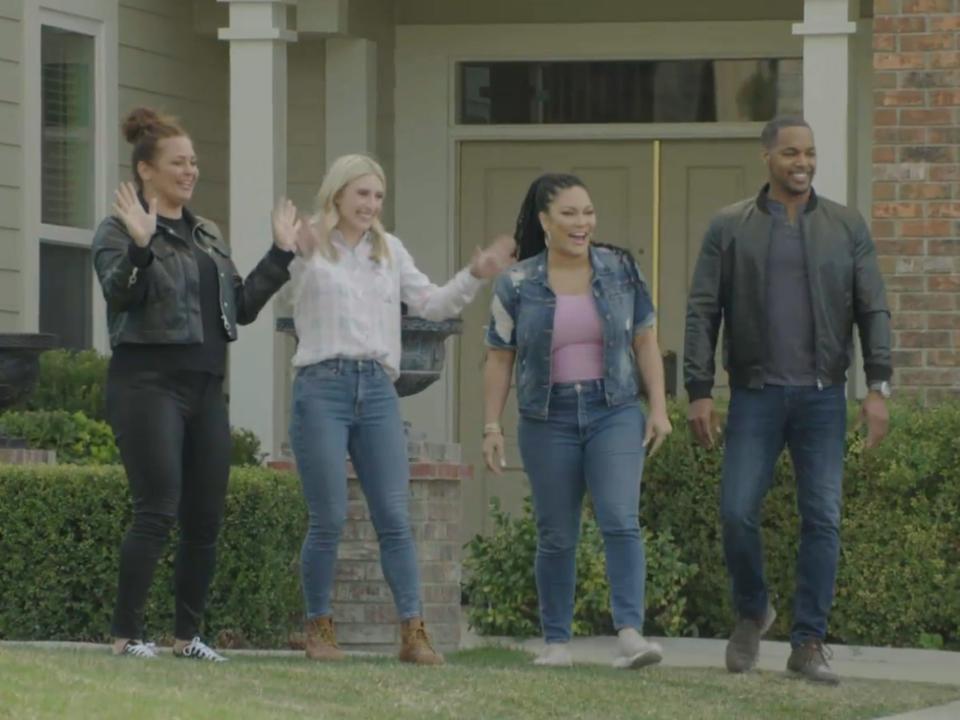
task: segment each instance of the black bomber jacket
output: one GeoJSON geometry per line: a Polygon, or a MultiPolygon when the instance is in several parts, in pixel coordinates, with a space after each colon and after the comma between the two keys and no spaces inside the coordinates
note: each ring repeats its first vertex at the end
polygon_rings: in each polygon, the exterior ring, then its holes
{"type": "MultiPolygon", "coordinates": [[[[710,396],[714,381],[717,338],[723,324],[723,363],[732,385],[759,389],[765,381],[767,260],[772,234],[772,219],[767,204],[768,185],[756,197],[744,200],[719,211],[709,226],[694,271],[687,307],[684,352],[684,381],[691,401],[710,396]]],[[[864,358],[864,369],[868,382],[886,381],[892,376],[890,314],[875,249],[866,223],[857,211],[813,194],[799,218],[806,254],[814,323],[817,383],[821,387],[844,382],[851,360],[853,324],[858,326],[864,358]]]]}

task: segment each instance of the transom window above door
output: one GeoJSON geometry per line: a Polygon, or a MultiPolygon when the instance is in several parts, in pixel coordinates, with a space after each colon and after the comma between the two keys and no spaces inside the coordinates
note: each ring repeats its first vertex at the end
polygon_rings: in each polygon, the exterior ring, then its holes
{"type": "Polygon", "coordinates": [[[768,59],[727,59],[580,61],[525,61],[461,62],[457,69],[457,123],[468,125],[493,124],[573,124],[763,122],[783,113],[799,113],[802,109],[802,61],[798,58],[776,58],[768,59]]]}

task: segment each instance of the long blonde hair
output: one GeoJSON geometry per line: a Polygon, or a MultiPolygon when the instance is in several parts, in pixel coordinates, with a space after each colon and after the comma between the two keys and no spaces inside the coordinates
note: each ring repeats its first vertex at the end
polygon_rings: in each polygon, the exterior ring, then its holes
{"type": "MultiPolygon", "coordinates": [[[[382,167],[370,157],[362,154],[349,154],[340,157],[335,160],[324,177],[316,197],[315,212],[310,221],[316,231],[319,241],[318,249],[324,257],[334,262],[340,256],[330,240],[330,234],[341,218],[335,202],[341,192],[348,184],[365,175],[376,175],[386,191],[386,178],[382,167]]],[[[371,229],[372,252],[370,257],[378,262],[391,260],[384,227],[378,217],[373,222],[371,229]]]]}

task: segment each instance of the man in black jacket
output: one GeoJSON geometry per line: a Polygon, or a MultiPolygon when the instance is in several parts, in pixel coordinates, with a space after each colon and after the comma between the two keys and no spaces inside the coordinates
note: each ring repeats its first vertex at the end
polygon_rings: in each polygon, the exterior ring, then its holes
{"type": "Polygon", "coordinates": [[[745,672],[756,664],[760,639],[776,619],[764,579],[759,520],[762,501],[772,482],[776,462],[785,445],[790,451],[797,482],[798,504],[802,522],[788,669],[814,681],[837,683],[839,678],[829,667],[824,644],[837,569],[846,414],[845,380],[851,357],[854,323],[859,330],[869,391],[863,403],[867,447],[874,447],[886,435],[891,374],[890,317],[872,240],[863,218],[854,210],[817,196],[812,187],[816,157],[812,130],[801,117],[781,117],[766,124],[761,137],[770,180],[758,195],[721,210],[709,226],[695,270],[687,306],[684,360],[685,383],[690,401],[688,419],[696,441],[709,448],[717,431],[711,395],[715,373],[714,359],[721,322],[724,330],[723,356],[731,387],[721,488],[721,511],[726,564],[732,579],[736,624],[726,649],[726,666],[732,672],[745,672]]]}

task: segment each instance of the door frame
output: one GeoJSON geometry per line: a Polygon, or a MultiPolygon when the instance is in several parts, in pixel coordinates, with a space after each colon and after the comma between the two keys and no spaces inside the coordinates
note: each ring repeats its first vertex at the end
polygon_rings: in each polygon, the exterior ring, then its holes
{"type": "MultiPolygon", "coordinates": [[[[396,231],[426,273],[438,279],[453,276],[462,261],[458,248],[459,143],[466,141],[631,140],[736,139],[757,138],[763,123],[714,123],[499,126],[465,126],[456,124],[456,65],[466,60],[649,60],[705,58],[750,59],[802,56],[802,39],[792,34],[793,21],[736,21],[715,23],[687,22],[440,26],[398,26],[396,32],[395,184],[396,231]]],[[[402,404],[404,413],[418,429],[439,440],[455,441],[458,411],[458,373],[445,370],[439,383],[402,404]]]]}

